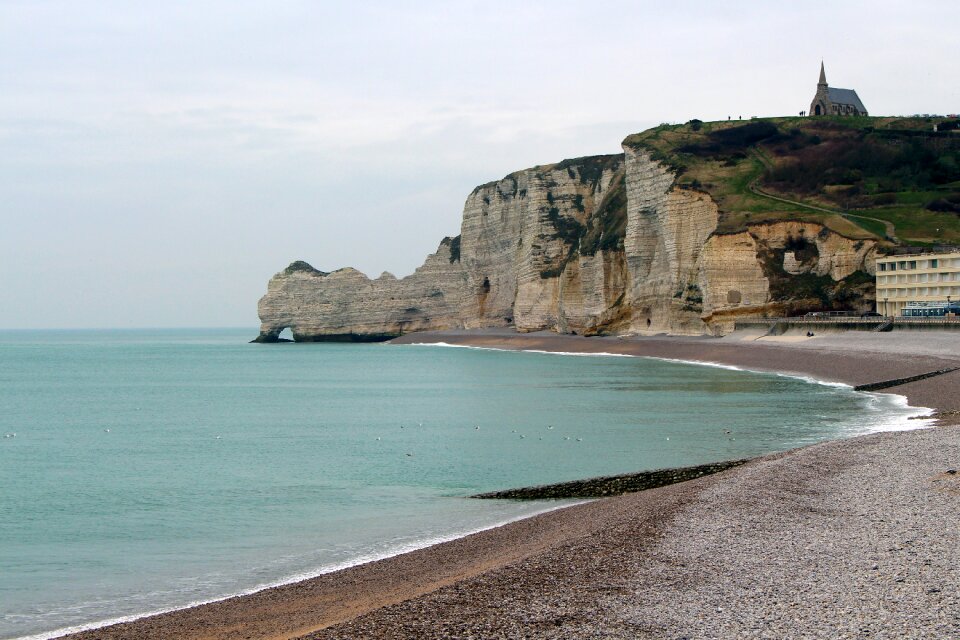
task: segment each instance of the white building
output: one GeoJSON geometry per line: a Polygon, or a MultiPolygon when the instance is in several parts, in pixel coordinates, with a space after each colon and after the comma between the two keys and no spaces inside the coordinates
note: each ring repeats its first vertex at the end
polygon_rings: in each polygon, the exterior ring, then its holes
{"type": "Polygon", "coordinates": [[[960,300],[960,252],[949,253],[878,257],[876,261],[876,279],[877,311],[884,315],[901,315],[903,307],[909,303],[948,303],[960,300]]]}

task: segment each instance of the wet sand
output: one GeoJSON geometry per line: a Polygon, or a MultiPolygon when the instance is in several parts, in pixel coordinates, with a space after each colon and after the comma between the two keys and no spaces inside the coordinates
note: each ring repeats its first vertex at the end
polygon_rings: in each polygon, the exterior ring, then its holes
{"type": "MultiPolygon", "coordinates": [[[[960,467],[960,427],[944,426],[933,429],[870,435],[761,458],[735,469],[689,482],[556,511],[415,552],[254,594],[70,636],[76,638],[466,638],[717,637],[947,637],[960,635],[960,608],[956,586],[960,577],[960,475],[948,471],[960,467]]],[[[752,369],[788,372],[855,384],[905,377],[957,365],[960,360],[960,334],[848,334],[788,342],[763,342],[736,336],[725,338],[595,338],[488,331],[412,334],[396,342],[438,342],[498,348],[617,353],[724,363],[752,369]]],[[[946,412],[960,410],[959,371],[889,389],[908,397],[912,405],[933,407],[946,412]]],[[[958,416],[948,416],[942,424],[956,424],[958,416]]]]}

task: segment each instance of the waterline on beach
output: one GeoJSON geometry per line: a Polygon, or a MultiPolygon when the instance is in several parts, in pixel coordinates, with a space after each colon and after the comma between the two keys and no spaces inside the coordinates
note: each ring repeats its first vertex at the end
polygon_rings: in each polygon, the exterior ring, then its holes
{"type": "Polygon", "coordinates": [[[50,640],[67,635],[135,621],[161,614],[184,610],[199,606],[225,601],[233,598],[252,595],[266,590],[302,582],[328,574],[365,564],[383,560],[473,535],[543,514],[590,502],[590,499],[572,499],[559,501],[549,501],[550,505],[485,526],[421,540],[416,542],[399,545],[383,553],[362,555],[346,561],[320,567],[314,570],[300,572],[276,581],[260,584],[243,590],[217,597],[193,601],[182,605],[164,608],[77,625],[31,635],[18,636],[10,640],[50,640]]]}
{"type": "Polygon", "coordinates": [[[885,404],[896,412],[878,415],[876,420],[869,424],[858,424],[844,435],[850,437],[882,432],[911,430],[933,427],[935,422],[934,408],[910,406],[908,397],[896,393],[855,391],[853,385],[836,381],[825,380],[803,374],[750,368],[712,361],[645,355],[603,352],[588,352],[556,351],[537,349],[516,349],[497,347],[456,344],[439,341],[437,342],[416,342],[401,346],[428,346],[504,352],[547,354],[560,356],[640,358],[686,365],[692,365],[715,368],[725,370],[777,376],[802,381],[806,383],[846,390],[872,399],[872,404],[885,404]]]}
{"type": "MultiPolygon", "coordinates": [[[[314,345],[274,349],[248,346],[243,332],[0,332],[5,365],[0,374],[0,432],[18,432],[0,444],[0,582],[0,637],[51,637],[53,629],[76,629],[222,599],[453,538],[534,513],[544,506],[465,500],[464,496],[496,490],[752,457],[854,434],[887,410],[891,395],[877,394],[875,402],[848,390],[720,368],[696,370],[678,363],[614,354],[519,352],[508,349],[400,349],[385,345],[314,345]]],[[[903,408],[889,405],[889,413],[903,415],[903,408]]]]}
{"type": "Polygon", "coordinates": [[[603,357],[622,357],[627,358],[638,357],[631,354],[623,354],[608,352],[589,352],[559,351],[532,349],[515,349],[495,347],[457,344],[440,341],[441,342],[415,342],[392,346],[415,346],[438,347],[466,349],[486,351],[513,353],[527,353],[564,356],[588,357],[592,356],[603,357]]]}

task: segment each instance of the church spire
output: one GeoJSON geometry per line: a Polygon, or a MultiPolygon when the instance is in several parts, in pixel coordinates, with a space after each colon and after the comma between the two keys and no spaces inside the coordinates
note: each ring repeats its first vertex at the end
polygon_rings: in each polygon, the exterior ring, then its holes
{"type": "Polygon", "coordinates": [[[823,85],[827,85],[827,81],[826,81],[824,65],[823,61],[821,61],[821,68],[820,73],[819,80],[818,84],[823,85]]]}

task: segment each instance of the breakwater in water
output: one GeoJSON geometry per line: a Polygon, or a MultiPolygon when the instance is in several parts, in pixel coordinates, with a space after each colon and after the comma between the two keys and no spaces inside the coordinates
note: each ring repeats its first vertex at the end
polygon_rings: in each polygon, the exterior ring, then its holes
{"type": "Polygon", "coordinates": [[[670,485],[726,470],[746,463],[750,459],[739,459],[695,466],[663,469],[626,474],[599,477],[553,484],[482,493],[470,497],[480,499],[497,499],[530,500],[608,497],[670,485]]]}
{"type": "Polygon", "coordinates": [[[941,369],[922,374],[906,377],[855,386],[853,390],[860,391],[877,391],[893,387],[942,375],[958,370],[960,367],[952,367],[941,369]]]}

